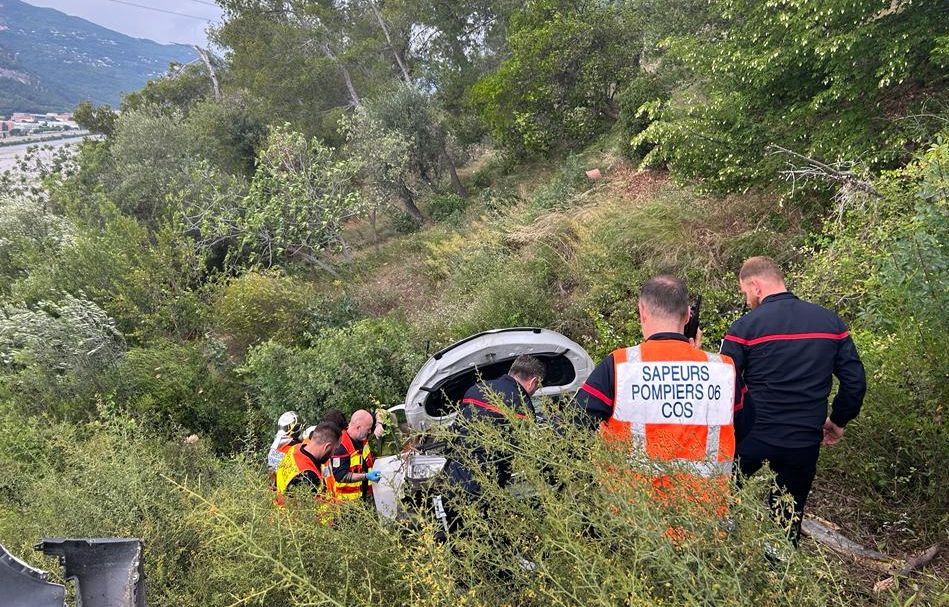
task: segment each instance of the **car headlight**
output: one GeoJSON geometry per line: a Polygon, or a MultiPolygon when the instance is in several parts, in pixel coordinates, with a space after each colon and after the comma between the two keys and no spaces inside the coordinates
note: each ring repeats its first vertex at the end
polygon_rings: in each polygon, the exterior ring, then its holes
{"type": "Polygon", "coordinates": [[[427,480],[435,477],[439,472],[441,468],[425,464],[413,464],[411,467],[411,477],[415,480],[427,480]]]}

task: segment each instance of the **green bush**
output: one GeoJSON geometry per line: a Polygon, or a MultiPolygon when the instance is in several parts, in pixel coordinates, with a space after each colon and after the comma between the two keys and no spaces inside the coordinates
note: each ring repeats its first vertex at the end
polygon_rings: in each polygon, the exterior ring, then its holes
{"type": "Polygon", "coordinates": [[[113,206],[103,201],[98,211],[103,217],[102,223],[76,225],[71,238],[64,241],[58,251],[34,264],[26,275],[11,286],[14,299],[29,303],[57,298],[61,292],[80,293],[107,311],[116,320],[117,328],[133,342],[142,342],[152,338],[169,336],[186,338],[199,334],[204,325],[206,308],[198,288],[204,273],[203,261],[194,249],[193,243],[171,226],[164,226],[153,232],[133,218],[121,215],[113,206]]]}
{"type": "Polygon", "coordinates": [[[240,370],[265,416],[274,419],[285,410],[297,410],[306,420],[315,422],[328,407],[351,411],[361,408],[374,408],[379,405],[391,406],[402,402],[409,382],[423,362],[423,348],[413,342],[408,326],[391,318],[360,320],[349,326],[326,330],[312,340],[309,348],[293,348],[271,341],[251,349],[244,365],[240,370]]]}
{"type": "Polygon", "coordinates": [[[499,214],[517,204],[520,200],[518,193],[507,181],[502,181],[495,185],[482,189],[477,196],[478,204],[487,211],[491,213],[499,214]]]}
{"type": "Polygon", "coordinates": [[[92,302],[66,294],[57,301],[43,301],[33,306],[9,306],[0,313],[0,398],[6,398],[15,403],[24,414],[46,413],[57,417],[85,418],[93,407],[96,394],[103,391],[103,377],[123,358],[127,346],[125,338],[116,328],[115,321],[103,310],[92,302]]]}
{"type": "Polygon", "coordinates": [[[231,278],[221,285],[211,313],[211,327],[224,339],[232,353],[242,355],[249,347],[271,339],[284,343],[293,344],[304,343],[307,331],[314,329],[310,322],[310,312],[316,301],[315,291],[312,285],[285,275],[278,271],[250,272],[231,278]]]}
{"type": "Polygon", "coordinates": [[[624,155],[635,160],[642,159],[654,147],[650,142],[644,142],[634,146],[629,141],[648,127],[651,121],[647,111],[641,111],[642,106],[648,103],[667,99],[669,94],[667,89],[658,76],[642,73],[627,84],[618,95],[618,102],[620,109],[620,118],[617,125],[624,135],[623,143],[621,149],[624,155]]]}
{"type": "Polygon", "coordinates": [[[453,193],[433,195],[429,203],[429,213],[432,219],[436,221],[445,221],[449,222],[459,220],[462,216],[467,208],[468,202],[465,198],[453,193]]]}
{"type": "Polygon", "coordinates": [[[149,427],[158,429],[162,436],[197,433],[219,451],[226,452],[238,445],[243,438],[249,422],[243,387],[226,363],[222,352],[215,351],[213,344],[198,342],[177,343],[173,342],[158,342],[150,346],[131,349],[114,371],[110,379],[115,400],[129,413],[139,416],[149,427]]]}
{"type": "Polygon", "coordinates": [[[0,295],[8,296],[15,282],[28,276],[35,266],[47,263],[49,259],[57,256],[64,243],[72,237],[73,227],[71,223],[62,217],[53,214],[35,201],[21,197],[13,198],[4,196],[0,198],[0,295]]]}
{"type": "Polygon", "coordinates": [[[85,425],[52,424],[43,418],[17,418],[0,403],[0,467],[5,473],[0,481],[0,536],[4,545],[16,555],[51,572],[60,582],[62,568],[50,557],[43,558],[31,548],[43,537],[136,537],[144,539],[148,603],[184,605],[210,604],[206,578],[214,565],[202,557],[203,531],[186,515],[192,508],[190,501],[164,477],[186,481],[200,487],[213,482],[228,466],[215,459],[200,441],[192,446],[170,441],[148,432],[127,415],[107,415],[102,422],[85,425]]]}
{"type": "Polygon", "coordinates": [[[399,234],[410,234],[419,231],[422,226],[422,222],[408,213],[399,209],[391,208],[387,210],[393,229],[399,234]]]}

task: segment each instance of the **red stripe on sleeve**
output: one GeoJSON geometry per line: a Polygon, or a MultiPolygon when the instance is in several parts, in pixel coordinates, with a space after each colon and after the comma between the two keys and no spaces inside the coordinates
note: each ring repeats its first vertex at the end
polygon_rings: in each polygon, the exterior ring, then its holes
{"type": "MultiPolygon", "coordinates": [[[[467,397],[462,400],[462,404],[471,404],[480,408],[499,414],[504,415],[504,412],[497,408],[483,401],[469,397],[467,397]]],[[[514,412],[515,417],[523,419],[527,417],[526,415],[514,412]]]]}
{"type": "Polygon", "coordinates": [[[586,383],[581,386],[581,389],[610,407],[614,406],[614,400],[595,388],[586,383]]]}
{"type": "Polygon", "coordinates": [[[747,346],[752,346],[772,341],[802,340],[807,339],[819,339],[842,340],[849,336],[849,332],[845,331],[837,334],[820,332],[784,334],[776,334],[763,336],[752,339],[745,339],[730,335],[726,335],[723,339],[747,346]]]}
{"type": "Polygon", "coordinates": [[[744,408],[744,402],[745,396],[748,391],[747,386],[743,386],[740,393],[738,401],[734,404],[734,412],[738,412],[744,408]]]}

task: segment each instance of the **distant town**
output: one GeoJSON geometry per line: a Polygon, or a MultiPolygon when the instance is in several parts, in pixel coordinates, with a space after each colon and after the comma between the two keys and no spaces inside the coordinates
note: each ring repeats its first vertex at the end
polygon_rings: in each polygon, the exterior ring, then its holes
{"type": "Polygon", "coordinates": [[[61,133],[65,134],[71,131],[80,131],[81,129],[73,120],[72,112],[56,113],[41,113],[43,114],[20,112],[14,112],[8,117],[0,116],[0,140],[17,137],[44,135],[61,133]]]}

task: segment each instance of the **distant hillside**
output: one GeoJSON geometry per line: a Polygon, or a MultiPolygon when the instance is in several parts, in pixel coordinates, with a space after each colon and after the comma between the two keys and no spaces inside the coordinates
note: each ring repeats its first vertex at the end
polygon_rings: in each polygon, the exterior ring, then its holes
{"type": "Polygon", "coordinates": [[[72,109],[80,100],[89,99],[96,103],[117,104],[122,93],[140,89],[148,79],[163,73],[171,62],[190,62],[196,58],[195,50],[183,45],[164,45],[148,40],[136,39],[53,9],[36,7],[17,0],[0,0],[0,116],[15,111],[51,111],[72,109]]]}

